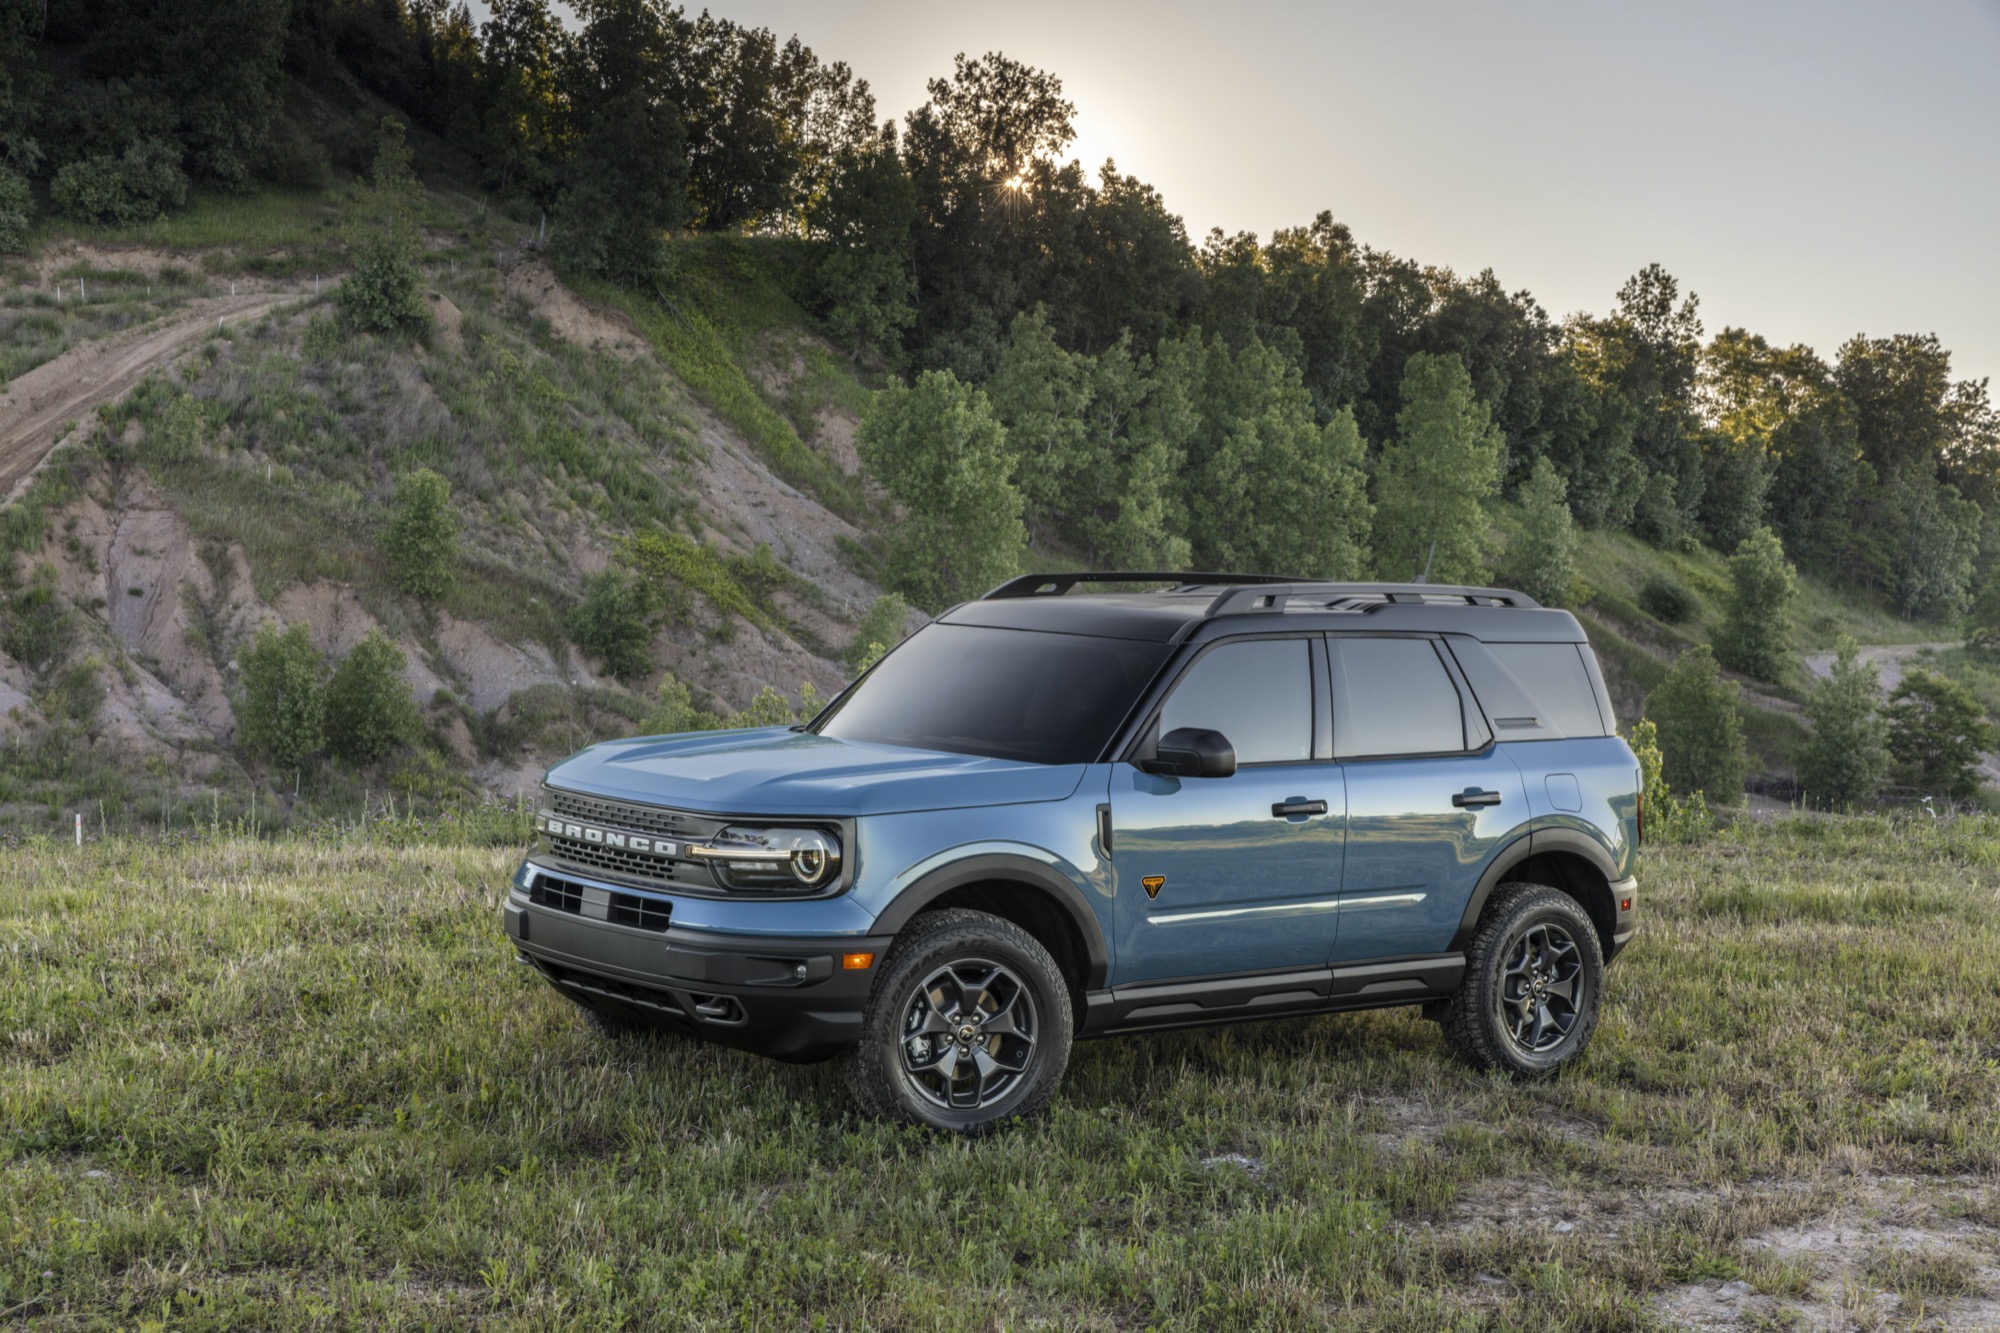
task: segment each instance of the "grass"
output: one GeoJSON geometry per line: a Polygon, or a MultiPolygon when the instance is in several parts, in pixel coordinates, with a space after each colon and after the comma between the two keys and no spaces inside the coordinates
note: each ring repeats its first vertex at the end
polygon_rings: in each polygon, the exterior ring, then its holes
{"type": "MultiPolygon", "coordinates": [[[[1801,1295],[1814,1278],[1753,1261],[1742,1238],[1820,1214],[1858,1178],[1989,1176],[2000,1167],[2000,1069],[1990,1054],[2000,1023],[2000,824],[1814,820],[1737,828],[1703,846],[1648,854],[1645,935],[1612,972],[1605,1020],[1583,1065],[1550,1085],[1518,1085],[1469,1073],[1408,1010],[1083,1044],[1050,1114],[970,1145],[855,1118],[832,1066],[796,1068],[673,1040],[605,1044],[561,1000],[512,964],[496,920],[513,850],[397,829],[259,842],[217,831],[192,840],[19,845],[0,893],[0,1312],[40,1327],[1063,1328],[1645,1329],[1662,1325],[1652,1301],[1681,1283],[1753,1274],[1766,1291],[1801,1295]]],[[[1943,1299],[1977,1287],[1958,1260],[1900,1258],[1878,1264],[1880,1284],[1943,1299]]]]}

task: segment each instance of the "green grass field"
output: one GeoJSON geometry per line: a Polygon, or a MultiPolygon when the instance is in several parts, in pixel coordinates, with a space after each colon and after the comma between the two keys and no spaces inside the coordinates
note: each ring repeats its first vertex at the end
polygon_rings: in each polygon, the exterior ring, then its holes
{"type": "Polygon", "coordinates": [[[1531,1087],[1475,1075],[1447,1058],[1433,1029],[1407,1010],[1082,1044],[1051,1114],[968,1144],[856,1119],[835,1066],[797,1068],[667,1038],[609,1045],[512,959],[496,920],[514,850],[465,840],[436,845],[394,825],[367,835],[19,845],[0,896],[0,1322],[50,1329],[561,1328],[1650,1328],[1722,1288],[1756,1327],[1808,1326],[1829,1311],[1884,1326],[1964,1326],[2000,1278],[2000,964],[2000,823],[1814,822],[1738,827],[1702,846],[1649,852],[1645,934],[1612,971],[1607,1014],[1592,1052],[1570,1077],[1531,1087]],[[1812,1227],[1831,1217],[1864,1244],[1814,1248],[1812,1227]]]}

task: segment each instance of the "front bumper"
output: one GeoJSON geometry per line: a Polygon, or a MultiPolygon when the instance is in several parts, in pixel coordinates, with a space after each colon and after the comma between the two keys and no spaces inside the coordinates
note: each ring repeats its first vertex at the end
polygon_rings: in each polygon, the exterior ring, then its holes
{"type": "MultiPolygon", "coordinates": [[[[565,877],[564,884],[582,890],[573,909],[536,902],[532,889],[538,871],[518,876],[503,906],[504,929],[521,956],[560,992],[586,1007],[782,1060],[805,1062],[833,1057],[859,1040],[863,1012],[892,937],[755,935],[620,923],[608,918],[610,890],[565,877]],[[871,967],[844,969],[844,954],[873,953],[871,967]]],[[[652,904],[671,905],[671,898],[644,895],[652,904]]],[[[629,900],[633,891],[621,888],[615,894],[629,900]]]]}
{"type": "Polygon", "coordinates": [[[1614,928],[1611,948],[1606,952],[1604,961],[1608,963],[1626,948],[1636,933],[1639,902],[1636,877],[1628,878],[1610,883],[1614,916],[1614,928]]]}

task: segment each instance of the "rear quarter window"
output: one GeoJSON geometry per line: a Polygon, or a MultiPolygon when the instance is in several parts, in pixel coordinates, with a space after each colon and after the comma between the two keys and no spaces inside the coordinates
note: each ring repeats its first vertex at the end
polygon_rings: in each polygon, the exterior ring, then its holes
{"type": "Polygon", "coordinates": [[[1500,740],[1550,739],[1607,736],[1608,726],[1600,708],[1583,645],[1572,643],[1493,643],[1454,637],[1449,646],[1500,740]]]}

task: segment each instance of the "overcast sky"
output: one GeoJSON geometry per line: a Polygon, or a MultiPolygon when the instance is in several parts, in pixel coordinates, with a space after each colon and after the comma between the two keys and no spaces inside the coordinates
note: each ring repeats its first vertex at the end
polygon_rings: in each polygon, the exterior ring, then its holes
{"type": "Polygon", "coordinates": [[[1809,342],[1829,357],[1853,333],[1936,332],[1953,352],[1958,377],[2000,376],[2000,0],[1734,0],[1647,6],[1579,0],[1404,0],[1370,5],[1311,0],[940,3],[936,0],[717,0],[717,15],[799,36],[823,58],[844,60],[873,85],[882,114],[900,116],[924,100],[924,80],[949,71],[953,53],[996,50],[1059,74],[1078,109],[1078,156],[1094,168],[1107,155],[1160,190],[1197,242],[1210,227],[1267,233],[1329,209],[1367,244],[1470,273],[1490,266],[1510,289],[1528,287],[1554,315],[1609,308],[1624,277],[1656,260],[1699,294],[1708,332],[1737,323],[1780,343],[1809,342]]]}

